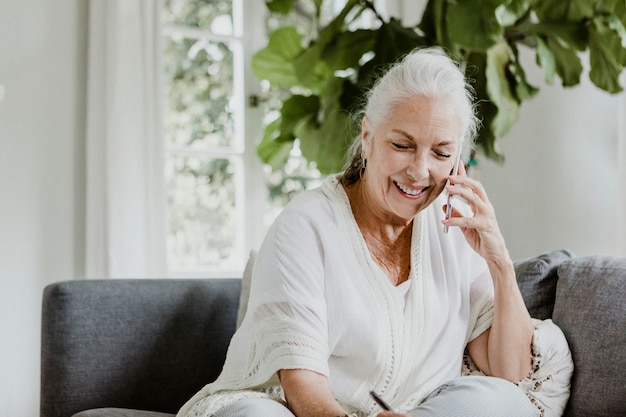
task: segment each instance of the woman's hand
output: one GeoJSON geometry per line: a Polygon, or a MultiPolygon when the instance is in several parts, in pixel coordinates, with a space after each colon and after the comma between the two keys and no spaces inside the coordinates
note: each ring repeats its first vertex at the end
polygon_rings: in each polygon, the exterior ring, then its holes
{"type": "MultiPolygon", "coordinates": [[[[451,218],[442,222],[450,227],[460,227],[467,241],[473,249],[488,261],[501,261],[509,258],[504,239],[498,225],[494,209],[488,198],[485,190],[480,182],[467,176],[465,169],[461,164],[459,175],[449,177],[450,183],[445,189],[452,195],[461,197],[467,201],[474,215],[473,217],[467,217],[453,207],[451,218]]],[[[446,205],[442,209],[446,212],[446,205]]]]}

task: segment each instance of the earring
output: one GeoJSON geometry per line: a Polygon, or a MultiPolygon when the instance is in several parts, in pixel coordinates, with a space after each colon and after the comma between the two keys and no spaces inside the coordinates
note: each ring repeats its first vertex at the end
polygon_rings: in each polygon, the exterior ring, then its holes
{"type": "Polygon", "coordinates": [[[360,175],[362,176],[364,173],[366,169],[367,163],[367,159],[364,158],[362,154],[361,159],[361,164],[360,175]]]}

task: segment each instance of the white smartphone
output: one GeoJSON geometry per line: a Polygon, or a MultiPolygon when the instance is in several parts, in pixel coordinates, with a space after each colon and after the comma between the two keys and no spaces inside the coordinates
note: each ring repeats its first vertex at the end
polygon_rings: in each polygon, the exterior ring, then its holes
{"type": "MultiPolygon", "coordinates": [[[[455,166],[454,164],[452,175],[458,175],[461,161],[462,147],[459,143],[458,152],[455,159],[455,166]]],[[[451,215],[452,210],[451,199],[452,201],[452,196],[449,192],[447,198],[445,220],[449,219],[451,215]]],[[[446,235],[449,229],[447,225],[444,225],[443,231],[446,235]]],[[[448,183],[449,185],[449,180],[448,183]]]]}

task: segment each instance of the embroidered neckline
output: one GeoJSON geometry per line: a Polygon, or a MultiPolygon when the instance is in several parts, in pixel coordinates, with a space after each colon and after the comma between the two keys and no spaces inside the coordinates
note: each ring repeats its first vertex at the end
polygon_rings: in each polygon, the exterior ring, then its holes
{"type": "MultiPolygon", "coordinates": [[[[389,330],[388,341],[388,354],[383,363],[379,364],[382,378],[373,389],[386,394],[390,400],[397,396],[405,398],[409,396],[403,391],[410,367],[401,365],[406,359],[403,354],[419,349],[421,345],[419,335],[423,333],[428,302],[428,284],[423,278],[424,273],[430,273],[430,263],[426,235],[426,214],[424,210],[414,217],[411,244],[411,270],[409,279],[412,283],[408,293],[405,307],[398,304],[394,287],[371,255],[358,225],[353,215],[349,199],[343,187],[336,176],[331,176],[322,185],[322,190],[337,197],[329,199],[338,203],[336,212],[340,218],[340,227],[348,239],[354,244],[356,256],[360,263],[364,278],[369,284],[375,307],[381,312],[387,311],[387,314],[379,314],[379,317],[389,317],[383,328],[389,330]],[[407,321],[404,316],[413,318],[407,321]]],[[[354,394],[359,400],[359,409],[374,411],[373,404],[369,396],[369,390],[373,387],[362,387],[361,392],[354,394]]]]}

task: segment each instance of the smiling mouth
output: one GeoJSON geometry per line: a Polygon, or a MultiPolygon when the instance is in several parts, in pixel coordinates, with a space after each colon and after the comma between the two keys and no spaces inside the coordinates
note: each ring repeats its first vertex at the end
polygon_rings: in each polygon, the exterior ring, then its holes
{"type": "Polygon", "coordinates": [[[426,192],[429,188],[430,187],[425,187],[418,189],[409,188],[395,181],[394,182],[394,183],[399,190],[403,193],[411,197],[416,197],[421,195],[426,192]]]}

